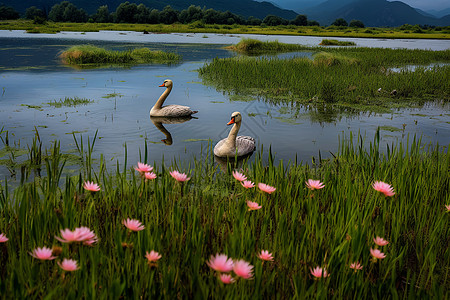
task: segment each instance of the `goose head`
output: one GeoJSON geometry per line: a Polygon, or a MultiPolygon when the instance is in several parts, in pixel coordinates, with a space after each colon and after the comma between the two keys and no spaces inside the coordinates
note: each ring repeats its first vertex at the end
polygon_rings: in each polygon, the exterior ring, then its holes
{"type": "Polygon", "coordinates": [[[173,86],[173,84],[172,80],[168,79],[167,79],[165,80],[164,80],[163,84],[159,85],[159,87],[168,87],[166,88],[171,87],[173,86]]]}
{"type": "Polygon", "coordinates": [[[231,115],[231,119],[227,124],[227,125],[231,125],[236,123],[240,123],[242,119],[241,113],[239,112],[233,112],[231,115]]]}

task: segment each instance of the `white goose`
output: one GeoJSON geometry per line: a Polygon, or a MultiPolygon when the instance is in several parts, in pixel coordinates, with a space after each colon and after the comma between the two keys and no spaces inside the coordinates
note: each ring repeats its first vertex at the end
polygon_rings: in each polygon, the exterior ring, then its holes
{"type": "Polygon", "coordinates": [[[214,148],[214,154],[219,157],[235,157],[237,154],[237,157],[241,157],[251,153],[255,150],[255,139],[249,136],[237,136],[241,125],[242,117],[240,112],[233,112],[231,116],[231,120],[226,124],[229,125],[234,124],[232,128],[229,133],[228,137],[219,141],[214,148]]]}
{"type": "Polygon", "coordinates": [[[163,84],[158,87],[166,87],[166,90],[162,94],[150,111],[150,116],[155,117],[182,117],[189,116],[199,111],[191,111],[190,107],[179,105],[172,105],[162,106],[164,102],[170,93],[173,87],[173,81],[168,79],[164,80],[163,84]]]}

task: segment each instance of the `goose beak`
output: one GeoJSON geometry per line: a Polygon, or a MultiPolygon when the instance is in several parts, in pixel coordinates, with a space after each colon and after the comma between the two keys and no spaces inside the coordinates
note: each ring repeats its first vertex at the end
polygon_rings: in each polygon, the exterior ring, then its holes
{"type": "Polygon", "coordinates": [[[226,124],[229,125],[236,123],[235,122],[234,118],[233,118],[226,124]]]}
{"type": "Polygon", "coordinates": [[[165,86],[164,83],[160,85],[158,86],[160,87],[164,87],[165,86]]]}

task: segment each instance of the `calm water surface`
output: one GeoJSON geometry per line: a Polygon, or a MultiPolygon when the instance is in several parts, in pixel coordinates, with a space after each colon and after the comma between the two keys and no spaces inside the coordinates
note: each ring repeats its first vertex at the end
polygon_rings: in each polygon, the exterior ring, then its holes
{"type": "MultiPolygon", "coordinates": [[[[146,142],[148,146],[150,163],[178,159],[185,162],[194,156],[198,157],[208,146],[227,136],[230,127],[226,126],[232,112],[240,111],[244,118],[240,134],[254,136],[259,149],[271,147],[277,159],[309,161],[321,151],[323,157],[330,156],[329,152],[337,152],[339,137],[361,132],[371,141],[378,126],[382,126],[381,134],[383,143],[396,142],[414,134],[422,136],[423,141],[447,145],[450,141],[450,108],[448,104],[430,104],[418,109],[404,109],[384,114],[341,112],[328,108],[311,110],[300,106],[273,105],[262,100],[251,100],[236,96],[231,97],[203,84],[196,70],[213,57],[227,57],[235,54],[221,48],[235,37],[212,35],[195,36],[186,34],[157,35],[162,41],[145,41],[131,38],[139,33],[115,34],[123,38],[119,42],[109,40],[102,34],[85,33],[86,35],[71,33],[48,37],[47,35],[8,36],[10,32],[0,32],[0,128],[9,132],[9,138],[24,147],[31,142],[37,129],[44,145],[48,146],[52,140],[60,140],[63,150],[75,149],[72,133],[92,138],[98,129],[98,138],[94,149],[97,154],[101,153],[114,164],[117,160],[122,163],[124,158],[124,145],[127,144],[129,165],[139,160],[139,148],[142,152],[146,142]],[[73,45],[86,43],[86,39],[92,44],[114,49],[125,49],[141,46],[175,52],[183,55],[183,62],[173,65],[141,65],[124,68],[86,69],[78,70],[60,64],[57,58],[59,52],[73,45]],[[159,86],[166,77],[174,80],[174,88],[165,103],[187,105],[199,112],[194,119],[178,124],[165,124],[149,118],[149,110],[163,91],[159,86]],[[91,104],[74,107],[54,108],[46,103],[67,97],[78,97],[93,100],[91,104]],[[196,39],[198,43],[187,43],[185,39],[196,39]],[[178,37],[169,42],[167,36],[178,37]]],[[[9,172],[0,163],[0,178],[4,178],[9,172]]],[[[442,45],[441,41],[436,41],[438,50],[442,45]]],[[[395,41],[391,47],[398,47],[395,41]]]]}

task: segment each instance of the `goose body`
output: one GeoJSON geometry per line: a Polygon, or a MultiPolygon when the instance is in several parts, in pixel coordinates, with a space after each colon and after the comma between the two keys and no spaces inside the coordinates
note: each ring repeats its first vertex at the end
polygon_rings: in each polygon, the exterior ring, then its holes
{"type": "Polygon", "coordinates": [[[170,93],[173,87],[173,82],[168,79],[159,87],[166,87],[166,90],[162,94],[150,111],[150,116],[155,117],[183,117],[190,116],[193,114],[198,112],[196,111],[192,111],[189,106],[175,105],[171,105],[163,106],[164,102],[170,93]]]}
{"type": "Polygon", "coordinates": [[[227,138],[223,139],[218,142],[214,148],[214,154],[219,157],[236,157],[234,156],[241,157],[247,155],[253,152],[256,147],[255,143],[255,139],[249,136],[237,136],[241,125],[242,117],[239,112],[234,112],[231,116],[231,120],[227,125],[234,124],[227,138]]]}

